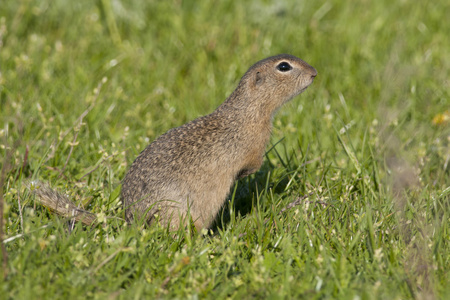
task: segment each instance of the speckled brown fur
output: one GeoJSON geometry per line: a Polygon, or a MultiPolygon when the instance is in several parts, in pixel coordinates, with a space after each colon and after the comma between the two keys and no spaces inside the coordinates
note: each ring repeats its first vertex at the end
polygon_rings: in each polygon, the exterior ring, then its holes
{"type": "Polygon", "coordinates": [[[282,105],[306,89],[312,82],[317,73],[315,69],[295,56],[284,54],[264,59],[256,63],[245,73],[234,92],[212,113],[170,130],[151,143],[135,160],[123,181],[121,197],[125,207],[127,220],[144,217],[148,223],[154,222],[156,215],[163,224],[169,224],[174,228],[178,228],[189,211],[197,229],[208,228],[225,201],[231,187],[236,179],[247,176],[257,171],[261,166],[265,149],[270,137],[273,115],[282,105]],[[287,62],[293,69],[282,72],[276,68],[283,62],[287,62]]]}

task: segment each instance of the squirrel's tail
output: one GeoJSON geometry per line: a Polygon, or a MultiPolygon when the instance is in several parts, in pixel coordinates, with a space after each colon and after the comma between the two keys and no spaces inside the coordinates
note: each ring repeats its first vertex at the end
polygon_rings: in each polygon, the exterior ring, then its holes
{"type": "Polygon", "coordinates": [[[79,208],[63,194],[61,194],[54,190],[46,184],[41,182],[31,182],[28,186],[32,193],[36,195],[36,200],[42,205],[46,207],[55,213],[66,218],[73,219],[81,222],[86,225],[93,225],[97,218],[96,218],[95,214],[79,208]]]}

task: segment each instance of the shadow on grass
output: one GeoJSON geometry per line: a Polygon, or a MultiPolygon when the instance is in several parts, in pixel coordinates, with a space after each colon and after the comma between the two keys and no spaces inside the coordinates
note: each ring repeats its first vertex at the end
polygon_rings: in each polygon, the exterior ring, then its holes
{"type": "Polygon", "coordinates": [[[224,205],[217,215],[211,228],[215,233],[219,230],[225,229],[228,224],[232,221],[232,217],[245,216],[251,212],[258,203],[263,206],[267,199],[265,196],[270,189],[272,194],[279,195],[284,194],[290,179],[286,175],[278,179],[269,178],[274,167],[272,166],[266,161],[258,172],[240,180],[236,181],[224,205]],[[229,213],[234,210],[234,216],[229,213]]]}

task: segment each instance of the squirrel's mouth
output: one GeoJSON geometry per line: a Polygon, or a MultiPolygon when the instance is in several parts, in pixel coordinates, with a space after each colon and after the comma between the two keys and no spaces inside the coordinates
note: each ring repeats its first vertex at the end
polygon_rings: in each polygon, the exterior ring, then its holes
{"type": "Polygon", "coordinates": [[[295,95],[296,96],[302,93],[303,92],[313,83],[314,79],[312,77],[310,81],[306,86],[305,86],[299,90],[298,91],[295,95]]]}
{"type": "Polygon", "coordinates": [[[307,89],[309,85],[301,89],[300,90],[296,95],[296,96],[300,94],[307,89]]]}
{"type": "Polygon", "coordinates": [[[309,85],[299,90],[291,97],[290,97],[288,101],[289,101],[301,94],[301,93],[307,89],[309,85]]]}

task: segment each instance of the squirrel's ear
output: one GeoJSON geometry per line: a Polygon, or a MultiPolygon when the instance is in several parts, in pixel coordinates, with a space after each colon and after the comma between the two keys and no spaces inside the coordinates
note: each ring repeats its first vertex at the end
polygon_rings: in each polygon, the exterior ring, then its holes
{"type": "Polygon", "coordinates": [[[262,72],[256,72],[254,78],[254,86],[256,87],[263,83],[264,81],[264,76],[260,73],[262,72]]]}

